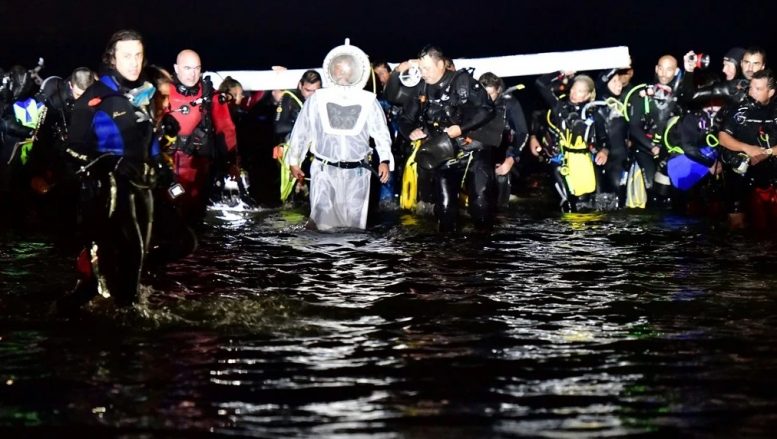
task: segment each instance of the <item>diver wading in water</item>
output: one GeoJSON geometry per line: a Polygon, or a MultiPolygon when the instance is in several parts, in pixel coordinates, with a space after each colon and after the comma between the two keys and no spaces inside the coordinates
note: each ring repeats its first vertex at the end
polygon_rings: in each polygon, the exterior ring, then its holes
{"type": "Polygon", "coordinates": [[[105,70],[100,79],[86,90],[74,107],[69,138],[73,154],[80,162],[82,226],[85,247],[78,259],[78,269],[81,275],[75,290],[58,302],[59,309],[64,312],[73,311],[99,294],[105,297],[112,297],[117,305],[130,305],[138,300],[140,280],[151,237],[154,199],[153,194],[158,175],[160,148],[154,135],[149,103],[156,89],[141,77],[144,61],[144,47],[141,35],[135,31],[123,30],[112,35],[103,57],[105,70]]]}
{"type": "Polygon", "coordinates": [[[386,182],[393,167],[393,157],[391,153],[391,140],[384,113],[374,94],[363,89],[372,71],[366,54],[346,41],[344,45],[332,49],[324,59],[323,70],[324,87],[313,94],[305,101],[289,138],[289,150],[284,159],[290,168],[292,175],[300,181],[306,177],[301,165],[309,150],[313,157],[310,169],[310,226],[322,231],[338,228],[366,229],[371,176],[375,172],[370,165],[369,157],[372,152],[369,141],[373,138],[380,163],[377,173],[382,183],[386,182]]]}
{"type": "Polygon", "coordinates": [[[467,69],[452,71],[446,68],[444,55],[437,47],[427,46],[419,54],[418,63],[423,81],[417,89],[417,94],[407,104],[400,120],[400,131],[412,141],[422,140],[422,144],[415,156],[418,166],[434,173],[435,201],[435,213],[440,233],[455,233],[458,229],[459,192],[466,187],[470,215],[477,229],[489,230],[493,223],[494,210],[493,195],[495,178],[492,151],[498,140],[487,140],[492,137],[501,137],[504,126],[501,121],[489,129],[476,132],[477,128],[485,125],[494,117],[494,108],[485,90],[467,69]]]}

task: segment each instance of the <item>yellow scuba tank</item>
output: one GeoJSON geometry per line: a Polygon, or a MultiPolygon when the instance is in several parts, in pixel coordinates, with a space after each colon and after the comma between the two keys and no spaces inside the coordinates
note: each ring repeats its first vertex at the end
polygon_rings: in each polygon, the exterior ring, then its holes
{"type": "Polygon", "coordinates": [[[418,150],[421,144],[421,140],[416,140],[411,143],[412,147],[412,151],[406,162],[402,178],[402,188],[399,201],[401,209],[412,210],[416,209],[418,194],[417,183],[418,177],[417,164],[415,158],[418,150]]]}
{"type": "Polygon", "coordinates": [[[578,136],[573,146],[564,145],[564,165],[561,171],[565,178],[570,191],[572,195],[579,196],[596,191],[596,179],[593,161],[585,143],[581,136],[578,136]]]}

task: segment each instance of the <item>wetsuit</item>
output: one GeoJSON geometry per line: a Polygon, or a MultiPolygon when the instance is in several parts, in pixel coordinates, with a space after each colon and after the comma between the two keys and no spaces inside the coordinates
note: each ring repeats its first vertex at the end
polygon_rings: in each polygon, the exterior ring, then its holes
{"type": "Polygon", "coordinates": [[[643,171],[645,188],[650,191],[653,187],[655,174],[658,167],[658,161],[665,153],[662,147],[662,137],[668,122],[672,116],[680,114],[681,110],[677,102],[677,91],[670,86],[658,84],[643,84],[632,89],[627,96],[627,108],[630,134],[635,146],[634,157],[643,171]],[[652,151],[653,147],[659,147],[659,154],[654,156],[652,151]]]}
{"type": "MultiPolygon", "coordinates": [[[[542,97],[550,107],[550,131],[555,138],[553,143],[557,145],[563,145],[563,150],[573,154],[588,154],[607,147],[606,138],[603,133],[601,121],[595,112],[594,117],[598,121],[593,124],[583,112],[584,108],[587,103],[575,104],[566,99],[559,99],[553,91],[558,88],[558,84],[564,76],[554,73],[541,76],[537,79],[535,84],[542,97]],[[565,144],[561,139],[566,136],[570,138],[574,145],[565,144]]],[[[551,160],[556,189],[561,197],[561,204],[562,210],[577,210],[578,198],[572,194],[566,178],[562,174],[560,156],[551,160]]]]}
{"type": "Polygon", "coordinates": [[[159,155],[159,145],[155,138],[147,100],[134,102],[127,95],[143,87],[142,81],[130,82],[118,79],[120,75],[111,71],[86,90],[74,107],[69,138],[71,147],[81,163],[83,230],[87,245],[81,259],[91,262],[91,270],[87,270],[75,291],[59,304],[66,306],[77,306],[89,300],[97,293],[113,296],[117,304],[128,304],[137,300],[141,274],[150,239],[153,219],[153,190],[156,178],[156,159],[159,155]]]}
{"type": "Polygon", "coordinates": [[[602,132],[606,134],[599,140],[603,143],[599,148],[608,150],[607,162],[600,169],[598,186],[601,191],[607,193],[619,193],[623,174],[625,170],[628,153],[626,142],[628,135],[628,125],[623,115],[624,107],[619,96],[614,96],[606,86],[597,91],[598,99],[608,104],[596,106],[597,133],[602,132]]]}
{"type": "MultiPolygon", "coordinates": [[[[725,170],[728,207],[730,212],[736,212],[744,208],[747,201],[752,225],[759,230],[765,228],[767,216],[777,220],[777,192],[775,188],[777,181],[777,159],[773,156],[748,167],[744,176],[732,170],[738,154],[724,148],[722,154],[724,163],[729,163],[725,170]]],[[[774,104],[761,105],[748,96],[740,105],[731,108],[725,116],[721,129],[736,139],[750,145],[757,145],[767,148],[774,144],[777,137],[777,115],[774,104]]]]}
{"type": "Polygon", "coordinates": [[[200,80],[194,87],[187,87],[176,81],[175,86],[170,88],[170,114],[178,121],[180,128],[175,144],[170,147],[173,151],[173,169],[178,181],[186,192],[175,200],[181,208],[185,219],[189,222],[197,222],[204,216],[210,188],[210,175],[212,163],[218,154],[226,154],[231,162],[236,161],[236,132],[227,103],[220,102],[216,97],[209,80],[200,80]]]}
{"type": "MultiPolygon", "coordinates": [[[[500,164],[508,157],[512,158],[514,162],[511,172],[516,169],[523,149],[527,142],[529,135],[525,116],[520,102],[511,95],[508,94],[499,96],[494,103],[495,111],[494,119],[501,120],[503,125],[502,138],[495,153],[496,153],[495,162],[500,164]]],[[[503,176],[496,176],[498,191],[499,195],[497,196],[498,204],[503,206],[509,200],[510,190],[510,173],[503,176]]]]}
{"type": "Polygon", "coordinates": [[[277,138],[277,143],[287,142],[295,122],[304,103],[305,99],[298,89],[290,90],[284,92],[281,99],[276,108],[276,113],[274,121],[274,131],[277,138]]]}
{"type": "MultiPolygon", "coordinates": [[[[435,84],[420,83],[418,98],[409,101],[399,122],[400,131],[407,137],[416,128],[421,128],[427,135],[426,142],[443,133],[444,128],[454,125],[460,125],[462,136],[454,141],[458,143],[464,143],[476,128],[487,123],[494,115],[493,105],[483,87],[465,69],[456,72],[446,71],[440,81],[435,84]]],[[[493,203],[491,199],[494,187],[493,144],[489,145],[476,138],[471,138],[481,144],[472,143],[471,152],[461,159],[439,165],[434,169],[435,203],[435,212],[440,231],[444,233],[453,232],[457,230],[458,204],[458,195],[463,181],[466,177],[469,212],[477,228],[488,229],[493,221],[493,203]]]]}

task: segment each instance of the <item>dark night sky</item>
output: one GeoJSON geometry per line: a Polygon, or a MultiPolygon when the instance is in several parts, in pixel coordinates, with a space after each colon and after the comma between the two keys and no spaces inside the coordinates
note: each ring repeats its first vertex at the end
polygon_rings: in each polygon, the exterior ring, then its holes
{"type": "Polygon", "coordinates": [[[375,59],[399,61],[412,57],[424,44],[435,43],[453,58],[494,56],[629,45],[639,79],[649,80],[656,58],[666,52],[679,57],[690,48],[712,54],[714,68],[719,69],[721,56],[731,46],[761,45],[777,59],[776,34],[777,2],[771,1],[620,1],[603,0],[551,1],[432,1],[382,2],[388,4],[414,5],[413,9],[375,2],[253,1],[106,1],[80,0],[76,2],[32,0],[4,0],[0,6],[0,37],[4,43],[0,55],[0,67],[5,68],[16,63],[31,67],[40,55],[47,60],[44,75],[65,75],[77,65],[96,67],[108,36],[119,28],[135,28],[145,35],[149,62],[171,68],[177,51],[186,47],[200,51],[205,69],[266,69],[275,64],[296,68],[318,67],[329,49],[342,43],[345,36],[375,59]]]}

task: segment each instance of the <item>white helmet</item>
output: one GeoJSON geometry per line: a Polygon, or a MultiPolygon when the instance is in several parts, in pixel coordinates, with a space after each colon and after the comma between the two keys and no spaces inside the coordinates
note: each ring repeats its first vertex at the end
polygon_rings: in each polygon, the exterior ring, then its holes
{"type": "Polygon", "coordinates": [[[368,57],[362,50],[355,46],[350,45],[350,41],[346,37],[345,44],[334,48],[328,53],[323,62],[323,86],[350,89],[363,89],[369,79],[371,72],[371,68],[368,57]]]}

